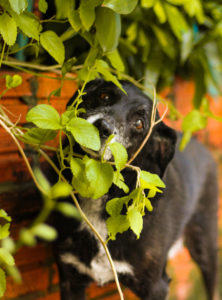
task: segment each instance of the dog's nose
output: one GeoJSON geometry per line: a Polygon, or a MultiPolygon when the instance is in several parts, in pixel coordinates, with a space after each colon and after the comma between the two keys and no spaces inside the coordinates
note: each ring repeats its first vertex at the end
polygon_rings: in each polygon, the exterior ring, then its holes
{"type": "Polygon", "coordinates": [[[101,137],[106,138],[108,137],[113,133],[114,129],[114,125],[110,122],[104,119],[99,119],[101,120],[97,120],[94,124],[98,129],[100,133],[100,135],[101,137]]]}

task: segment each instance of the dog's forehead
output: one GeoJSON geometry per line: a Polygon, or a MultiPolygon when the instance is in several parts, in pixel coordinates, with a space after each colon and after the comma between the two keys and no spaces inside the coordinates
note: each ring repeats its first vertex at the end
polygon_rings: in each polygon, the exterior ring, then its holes
{"type": "Polygon", "coordinates": [[[123,106],[124,104],[132,106],[144,105],[144,107],[152,105],[152,101],[139,89],[131,83],[126,81],[121,81],[122,86],[123,90],[124,88],[125,94],[121,89],[111,82],[103,80],[94,80],[89,83],[86,88],[85,93],[86,91],[85,104],[90,104],[95,107],[101,105],[109,105],[111,106],[118,103],[123,106]],[[100,97],[102,94],[106,94],[110,97],[110,101],[108,103],[104,102],[99,102],[100,97]]]}

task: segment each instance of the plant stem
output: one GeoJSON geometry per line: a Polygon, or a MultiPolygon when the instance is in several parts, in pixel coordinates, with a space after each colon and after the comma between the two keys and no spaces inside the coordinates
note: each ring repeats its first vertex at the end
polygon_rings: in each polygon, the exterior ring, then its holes
{"type": "Polygon", "coordinates": [[[3,61],[3,59],[5,50],[6,44],[4,41],[1,55],[0,62],[0,69],[3,61]]]}
{"type": "MultiPolygon", "coordinates": [[[[103,240],[101,236],[96,229],[91,223],[81,208],[78,201],[73,192],[71,192],[70,196],[71,196],[82,218],[90,228],[96,236],[102,245],[104,249],[110,264],[114,277],[115,281],[119,294],[121,300],[124,300],[123,294],[121,289],[117,273],[111,256],[108,248],[105,241],[103,240]]],[[[54,163],[45,152],[40,149],[38,149],[38,151],[48,162],[56,172],[58,174],[60,174],[60,172],[56,165],[54,163]]],[[[61,174],[61,178],[63,181],[68,183],[65,177],[61,174]]]]}
{"type": "Polygon", "coordinates": [[[17,146],[24,160],[30,174],[33,179],[33,180],[37,187],[41,192],[44,196],[45,193],[41,186],[39,184],[35,177],[35,176],[28,160],[21,146],[21,145],[13,133],[12,133],[10,128],[0,119],[0,124],[9,134],[12,138],[17,146]]]}

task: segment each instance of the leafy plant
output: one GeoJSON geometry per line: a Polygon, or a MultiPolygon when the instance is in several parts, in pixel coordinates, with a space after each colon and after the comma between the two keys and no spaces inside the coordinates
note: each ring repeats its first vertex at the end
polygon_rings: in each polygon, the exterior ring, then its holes
{"type": "MultiPolygon", "coordinates": [[[[38,0],[38,7],[41,18],[28,11],[29,0],[0,0],[0,64],[40,76],[37,71],[50,71],[61,74],[61,87],[48,96],[59,95],[63,84],[69,72],[75,72],[77,80],[83,85],[72,107],[61,115],[50,105],[42,104],[31,109],[27,115],[27,121],[35,124],[34,128],[22,129],[12,124],[3,108],[0,106],[0,123],[15,141],[37,186],[42,193],[44,202],[43,209],[30,227],[21,231],[19,245],[35,245],[37,236],[51,241],[56,236],[56,232],[44,222],[54,208],[74,217],[79,217],[77,210],[68,204],[58,203],[57,198],[71,195],[81,215],[98,237],[103,245],[111,264],[118,285],[118,281],[112,261],[105,243],[84,215],[76,200],[73,190],[84,197],[99,198],[107,192],[113,183],[124,191],[126,195],[121,198],[115,198],[108,202],[106,209],[110,216],[107,221],[109,239],[115,239],[116,235],[130,229],[139,237],[142,228],[144,211],[152,211],[151,199],[164,188],[164,184],[157,175],[143,171],[131,165],[124,147],[120,144],[112,142],[112,135],[107,141],[104,152],[98,161],[86,155],[82,158],[74,152],[76,142],[86,149],[97,151],[101,148],[98,130],[79,116],[80,112],[79,105],[81,103],[85,85],[90,80],[101,76],[117,85],[121,89],[120,78],[128,79],[151,95],[153,85],[159,92],[164,86],[173,84],[176,75],[191,78],[195,81],[195,92],[193,100],[193,109],[187,116],[183,117],[182,126],[184,133],[181,149],[185,147],[191,136],[194,132],[205,127],[209,116],[221,120],[212,114],[205,96],[206,92],[215,95],[221,93],[222,45],[222,6],[220,1],[206,0],[83,0],[79,1],[71,0],[38,0]],[[31,145],[52,164],[60,179],[56,185],[51,187],[40,170],[32,170],[17,138],[31,145]],[[55,166],[43,150],[47,141],[54,139],[59,134],[59,148],[54,150],[59,154],[60,170],[55,166]],[[137,174],[136,189],[130,192],[121,173],[124,167],[133,169],[137,174]],[[104,153],[108,147],[114,158],[114,165],[104,160],[104,153]],[[68,183],[63,176],[63,171],[68,168],[72,171],[72,181],[68,183]],[[14,56],[23,50],[28,61],[24,62],[16,60],[14,56]],[[17,38],[21,34],[29,40],[26,45],[20,46],[17,38]],[[64,134],[70,143],[63,149],[62,138],[64,134]],[[48,66],[48,62],[56,65],[48,66]],[[137,83],[138,78],[143,83],[137,83]],[[54,13],[49,12],[54,8],[54,13]]],[[[7,236],[0,251],[0,258],[4,262],[0,271],[0,295],[5,291],[5,271],[14,262],[9,250],[10,241],[7,230],[7,236]]],[[[1,93],[1,97],[10,89],[18,86],[23,81],[19,75],[6,75],[6,88],[1,93]]],[[[172,104],[170,104],[171,115],[180,116],[172,104]]],[[[6,225],[8,229],[10,222],[6,214],[6,225]]],[[[155,114],[151,129],[155,123],[155,114]]]]}

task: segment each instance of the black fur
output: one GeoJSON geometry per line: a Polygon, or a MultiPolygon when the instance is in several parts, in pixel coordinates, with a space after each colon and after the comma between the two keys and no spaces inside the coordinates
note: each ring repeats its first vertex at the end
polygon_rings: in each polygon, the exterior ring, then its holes
{"type": "MultiPolygon", "coordinates": [[[[216,166],[208,151],[193,138],[183,152],[177,151],[181,136],[162,122],[154,128],[150,138],[133,164],[145,170],[159,174],[167,185],[165,191],[153,200],[154,211],[144,216],[144,227],[139,241],[131,231],[116,235],[117,239],[108,243],[109,249],[114,260],[127,262],[133,268],[133,275],[123,273],[119,274],[120,281],[136,293],[142,300],[163,300],[167,298],[169,279],[166,273],[167,255],[169,250],[176,240],[183,235],[187,246],[193,258],[201,269],[209,300],[215,299],[216,295],[217,271],[217,185],[216,166]]],[[[102,143],[112,132],[121,127],[121,133],[125,140],[129,138],[130,145],[126,146],[130,158],[143,140],[149,128],[152,105],[152,101],[133,85],[127,82],[122,82],[127,95],[111,83],[100,80],[96,80],[87,84],[83,105],[88,112],[83,116],[87,118],[96,113],[102,113],[104,117],[95,121],[95,125],[100,129],[102,143]],[[144,128],[137,130],[134,125],[139,118],[143,121],[144,128]]],[[[59,233],[59,237],[55,244],[55,252],[60,274],[61,300],[85,300],[85,289],[92,280],[89,275],[80,273],[73,265],[65,263],[61,259],[63,253],[73,253],[83,265],[89,268],[92,260],[99,251],[98,242],[86,228],[82,228],[77,220],[65,217],[59,214],[54,221],[59,233]]],[[[103,200],[99,212],[100,221],[104,223],[107,216],[105,209],[105,204],[107,200],[123,195],[122,191],[113,186],[103,200]]],[[[135,173],[126,168],[123,172],[126,182],[132,189],[135,185],[135,173]]],[[[84,206],[86,200],[89,211],[92,203],[91,214],[97,200],[83,199],[79,203],[84,206]]],[[[72,103],[73,97],[68,105],[72,103]]]]}

